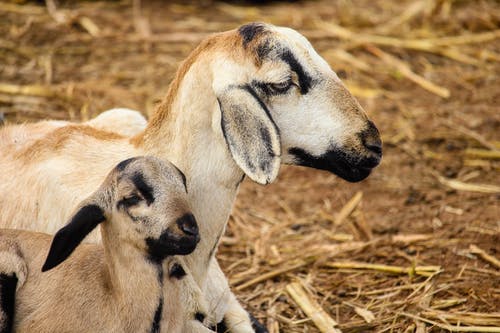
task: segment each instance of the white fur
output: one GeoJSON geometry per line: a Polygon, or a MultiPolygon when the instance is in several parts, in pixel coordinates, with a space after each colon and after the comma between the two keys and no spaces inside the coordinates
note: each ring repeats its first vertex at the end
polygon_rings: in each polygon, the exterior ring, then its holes
{"type": "MultiPolygon", "coordinates": [[[[202,240],[194,253],[186,257],[186,263],[211,305],[218,305],[211,309],[212,320],[219,321],[227,314],[226,320],[233,332],[253,332],[245,312],[230,293],[227,282],[214,256],[208,257],[223,233],[237,193],[238,184],[244,173],[263,184],[274,181],[280,163],[272,163],[272,170],[263,176],[241,168],[244,163],[236,163],[228,148],[221,129],[221,110],[217,99],[219,95],[239,85],[251,84],[254,80],[268,82],[280,81],[291,75],[289,66],[278,60],[265,60],[259,68],[254,62],[254,57],[244,52],[238,32],[234,31],[212,37],[212,44],[202,44],[201,50],[183,76],[176,78],[179,89],[159,106],[158,115],[168,109],[168,116],[153,118],[142,139],[131,144],[127,138],[102,140],[77,133],[54,151],[45,152],[26,163],[23,153],[7,153],[0,157],[0,202],[7,210],[0,211],[1,218],[11,226],[54,232],[70,214],[69,208],[91,192],[94,187],[103,179],[105,170],[126,157],[147,154],[171,160],[185,172],[188,181],[189,197],[195,216],[199,217],[202,240]]],[[[322,58],[312,48],[305,38],[292,30],[267,26],[271,33],[269,37],[273,42],[289,49],[316,82],[307,95],[302,95],[296,85],[286,94],[262,99],[279,131],[281,163],[296,163],[287,151],[292,147],[300,147],[314,155],[321,155],[333,146],[353,150],[360,154],[366,154],[358,135],[366,126],[368,120],[362,109],[322,58]]],[[[237,147],[250,150],[256,147],[237,147]]]]}
{"type": "Polygon", "coordinates": [[[133,136],[145,129],[147,121],[141,113],[137,111],[125,108],[115,108],[103,112],[93,119],[89,120],[86,124],[102,130],[114,132],[126,136],[133,136]]]}

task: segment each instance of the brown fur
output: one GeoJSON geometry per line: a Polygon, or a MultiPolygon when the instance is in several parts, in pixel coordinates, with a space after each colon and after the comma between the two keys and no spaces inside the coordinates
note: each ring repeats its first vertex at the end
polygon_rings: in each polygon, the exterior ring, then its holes
{"type": "Polygon", "coordinates": [[[169,278],[168,271],[173,264],[185,265],[181,258],[170,257],[160,266],[150,261],[145,250],[144,237],[153,237],[154,230],[145,229],[145,234],[137,229],[138,221],[134,221],[117,211],[117,201],[131,190],[128,178],[141,170],[147,171],[146,180],[148,184],[153,184],[156,195],[183,196],[165,200],[163,197],[141,212],[141,216],[147,216],[148,209],[158,216],[151,216],[147,228],[155,229],[159,227],[172,229],[172,233],[182,233],[174,222],[178,217],[184,215],[188,206],[180,174],[174,166],[162,166],[159,160],[150,158],[138,158],[121,170],[114,169],[99,190],[83,202],[80,207],[90,204],[102,206],[109,218],[101,226],[103,246],[92,244],[81,244],[68,259],[57,267],[45,273],[40,272],[51,242],[51,235],[20,230],[0,229],[0,273],[15,273],[20,279],[16,296],[15,332],[145,332],[150,330],[161,297],[163,301],[163,309],[160,324],[161,332],[210,332],[202,324],[193,320],[196,312],[205,311],[199,288],[189,274],[180,280],[169,278]],[[166,208],[160,216],[154,211],[155,207],[166,208]],[[164,270],[161,285],[159,279],[159,270],[164,270]]]}
{"type": "Polygon", "coordinates": [[[169,86],[166,94],[152,116],[145,131],[137,135],[131,139],[131,143],[137,146],[143,144],[145,136],[155,136],[160,132],[163,125],[168,122],[172,115],[172,108],[175,99],[178,94],[183,79],[194,63],[199,59],[200,55],[209,52],[213,53],[219,50],[232,53],[232,57],[243,62],[243,57],[248,56],[253,57],[255,62],[256,52],[241,52],[241,47],[237,47],[242,44],[242,39],[235,29],[227,32],[216,34],[209,37],[200,43],[188,56],[181,64],[177,71],[173,80],[169,86]]]}
{"type": "Polygon", "coordinates": [[[101,141],[113,141],[125,138],[118,134],[97,129],[94,128],[87,125],[83,125],[71,124],[54,130],[38,140],[26,149],[20,152],[16,157],[21,159],[25,159],[28,164],[47,153],[54,154],[52,153],[58,154],[61,149],[71,140],[78,136],[85,140],[88,138],[101,141]]]}

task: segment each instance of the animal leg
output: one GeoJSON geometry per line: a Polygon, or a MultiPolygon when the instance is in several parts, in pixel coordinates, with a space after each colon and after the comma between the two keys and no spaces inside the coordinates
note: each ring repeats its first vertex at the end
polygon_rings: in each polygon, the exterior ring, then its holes
{"type": "Polygon", "coordinates": [[[9,333],[13,331],[13,327],[15,310],[15,299],[16,289],[23,285],[27,274],[27,267],[15,242],[0,236],[0,333],[9,333]]]}
{"type": "Polygon", "coordinates": [[[241,305],[231,291],[227,280],[219,266],[217,261],[213,259],[210,264],[209,269],[206,288],[206,297],[209,304],[209,313],[213,315],[217,323],[218,331],[224,327],[224,331],[235,333],[251,333],[260,332],[264,333],[268,330],[255,330],[248,313],[241,305]]]}
{"type": "Polygon", "coordinates": [[[16,286],[18,281],[17,277],[15,273],[0,273],[0,333],[9,333],[13,331],[14,314],[15,306],[15,300],[16,286]]]}

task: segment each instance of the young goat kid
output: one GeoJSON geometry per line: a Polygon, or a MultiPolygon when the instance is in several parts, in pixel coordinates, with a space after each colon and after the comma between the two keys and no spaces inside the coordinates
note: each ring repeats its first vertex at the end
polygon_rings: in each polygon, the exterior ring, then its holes
{"type": "Polygon", "coordinates": [[[0,229],[0,332],[74,332],[213,332],[201,324],[206,312],[201,291],[186,268],[181,258],[174,256],[189,254],[194,250],[199,240],[198,228],[187,201],[187,191],[184,175],[172,164],[162,162],[154,157],[139,157],[122,161],[110,172],[100,188],[80,204],[67,225],[57,232],[51,244],[49,235],[20,230],[0,229]],[[86,235],[101,224],[102,245],[84,244],[77,247],[86,235]],[[50,250],[45,258],[49,244],[50,250]]]}

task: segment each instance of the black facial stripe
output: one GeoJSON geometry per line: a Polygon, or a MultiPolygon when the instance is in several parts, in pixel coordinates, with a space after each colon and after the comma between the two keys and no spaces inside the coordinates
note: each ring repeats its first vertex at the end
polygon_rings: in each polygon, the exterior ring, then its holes
{"type": "Polygon", "coordinates": [[[164,276],[163,266],[161,265],[156,265],[158,272],[157,271],[158,275],[158,280],[160,284],[161,287],[163,287],[163,274],[164,276]]]}
{"type": "Polygon", "coordinates": [[[134,157],[124,160],[117,164],[116,169],[119,171],[123,171],[129,164],[137,159],[137,157],[134,157]]]}
{"type": "Polygon", "coordinates": [[[0,275],[0,310],[3,314],[4,320],[3,324],[1,328],[3,332],[12,332],[13,324],[14,320],[15,304],[15,297],[16,287],[18,280],[15,274],[10,275],[2,273],[0,275]]]}
{"type": "Polygon", "coordinates": [[[169,272],[169,277],[178,279],[182,279],[186,274],[186,273],[183,267],[179,263],[175,263],[171,268],[169,272]]]}
{"type": "Polygon", "coordinates": [[[282,51],[280,58],[290,66],[291,70],[297,74],[299,82],[299,86],[302,94],[306,94],[310,89],[312,85],[312,78],[307,74],[302,66],[298,61],[290,50],[286,49],[282,51]]]}
{"type": "Polygon", "coordinates": [[[259,23],[253,22],[255,23],[251,23],[241,26],[238,30],[239,34],[242,36],[243,42],[243,46],[246,48],[248,44],[249,43],[257,36],[261,34],[265,31],[265,25],[261,23],[259,23]]]}
{"type": "Polygon", "coordinates": [[[167,255],[164,252],[160,244],[158,239],[154,239],[154,238],[149,237],[145,239],[145,240],[148,247],[148,258],[151,262],[155,264],[160,265],[167,255]]]}
{"type": "Polygon", "coordinates": [[[162,330],[160,330],[160,325],[162,316],[163,302],[163,276],[164,274],[162,265],[156,265],[157,271],[158,276],[157,276],[161,293],[159,300],[159,302],[155,312],[153,320],[150,331],[152,333],[158,333],[162,330]]]}
{"type": "Polygon", "coordinates": [[[153,188],[148,184],[146,182],[142,174],[141,173],[137,173],[133,175],[132,180],[134,184],[146,201],[149,206],[155,199],[153,193],[153,188]]]}
{"type": "Polygon", "coordinates": [[[163,304],[163,298],[161,295],[159,302],[159,303],[155,312],[153,321],[151,327],[150,332],[153,333],[159,333],[160,331],[160,326],[162,314],[163,304]]]}

